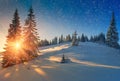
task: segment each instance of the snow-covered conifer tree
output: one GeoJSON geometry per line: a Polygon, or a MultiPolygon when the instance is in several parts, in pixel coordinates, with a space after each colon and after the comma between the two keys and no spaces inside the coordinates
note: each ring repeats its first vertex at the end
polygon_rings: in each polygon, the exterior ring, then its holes
{"type": "Polygon", "coordinates": [[[119,48],[119,44],[118,43],[119,39],[117,30],[116,25],[115,19],[114,12],[112,12],[112,17],[109,28],[108,29],[106,37],[106,42],[108,46],[115,48],[119,48]]]}
{"type": "Polygon", "coordinates": [[[28,54],[32,57],[37,56],[37,55],[39,52],[38,48],[39,42],[39,37],[36,30],[37,30],[36,27],[35,17],[32,7],[29,9],[29,13],[27,18],[25,22],[24,33],[24,49],[25,49],[27,54],[28,54]]]}
{"type": "Polygon", "coordinates": [[[21,56],[22,58],[21,49],[22,49],[20,45],[21,43],[21,32],[20,19],[19,21],[20,18],[18,12],[18,11],[16,8],[14,15],[14,17],[12,21],[12,24],[10,24],[10,29],[9,27],[7,39],[5,46],[7,47],[5,47],[5,51],[3,55],[2,66],[5,67],[10,66],[14,64],[22,62],[21,61],[21,56]]]}

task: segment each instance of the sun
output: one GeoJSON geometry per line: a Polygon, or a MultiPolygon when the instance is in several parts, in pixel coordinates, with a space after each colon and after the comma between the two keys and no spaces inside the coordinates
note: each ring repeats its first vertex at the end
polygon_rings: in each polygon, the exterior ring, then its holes
{"type": "Polygon", "coordinates": [[[16,42],[14,46],[16,48],[14,49],[18,49],[17,50],[21,48],[21,43],[20,42],[16,42]]]}

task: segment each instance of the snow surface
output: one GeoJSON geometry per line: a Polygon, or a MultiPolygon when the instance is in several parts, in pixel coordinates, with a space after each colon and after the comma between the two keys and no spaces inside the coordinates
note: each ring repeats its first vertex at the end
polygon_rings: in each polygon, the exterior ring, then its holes
{"type": "Polygon", "coordinates": [[[112,48],[106,46],[88,42],[84,43],[80,43],[80,45],[78,46],[71,46],[71,44],[69,43],[62,44],[60,45],[48,46],[40,48],[41,53],[40,54],[37,58],[29,62],[25,62],[24,64],[21,64],[6,68],[0,68],[0,81],[120,81],[120,51],[116,49],[112,48]],[[59,63],[63,54],[64,54],[66,58],[70,59],[73,62],[63,64],[59,63]]]}

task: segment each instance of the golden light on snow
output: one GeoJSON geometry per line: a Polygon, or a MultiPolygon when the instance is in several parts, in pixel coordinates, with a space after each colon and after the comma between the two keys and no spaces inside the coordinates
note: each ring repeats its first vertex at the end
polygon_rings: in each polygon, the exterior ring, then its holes
{"type": "Polygon", "coordinates": [[[46,76],[46,73],[40,68],[35,68],[34,70],[39,74],[43,76],[46,76]]]}
{"type": "Polygon", "coordinates": [[[40,51],[44,53],[45,52],[52,52],[61,50],[66,49],[70,47],[68,44],[63,45],[59,46],[58,46],[46,49],[40,51]]]}
{"type": "Polygon", "coordinates": [[[47,65],[45,66],[41,66],[41,68],[48,68],[46,69],[57,68],[55,66],[51,66],[47,65]]]}
{"type": "Polygon", "coordinates": [[[9,72],[5,74],[4,77],[7,78],[12,74],[9,72]]]}
{"type": "Polygon", "coordinates": [[[60,62],[61,61],[61,57],[54,56],[50,56],[48,59],[48,60],[56,62],[60,62]]]}

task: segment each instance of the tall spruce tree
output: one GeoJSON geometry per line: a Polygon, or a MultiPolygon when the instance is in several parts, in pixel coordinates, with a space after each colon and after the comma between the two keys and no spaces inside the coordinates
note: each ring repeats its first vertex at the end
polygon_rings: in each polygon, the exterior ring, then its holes
{"type": "Polygon", "coordinates": [[[35,31],[37,30],[36,27],[35,17],[32,7],[29,9],[29,13],[27,18],[25,22],[24,33],[24,48],[26,52],[27,53],[32,57],[33,57],[37,56],[39,52],[38,48],[39,44],[39,37],[37,32],[35,31]]]}
{"type": "Polygon", "coordinates": [[[118,43],[119,39],[117,30],[116,25],[115,19],[114,12],[112,12],[112,17],[109,28],[107,32],[106,38],[107,36],[106,41],[107,45],[114,48],[119,48],[119,44],[118,43]]]}
{"type": "Polygon", "coordinates": [[[20,18],[18,12],[18,11],[16,8],[14,15],[14,17],[11,24],[10,23],[10,28],[8,30],[8,34],[6,44],[5,46],[7,46],[3,49],[5,49],[5,51],[3,55],[3,59],[2,66],[5,67],[18,63],[22,62],[21,61],[21,55],[22,57],[21,53],[20,55],[21,49],[18,49],[18,45],[22,44],[21,43],[21,33],[20,18]]]}

